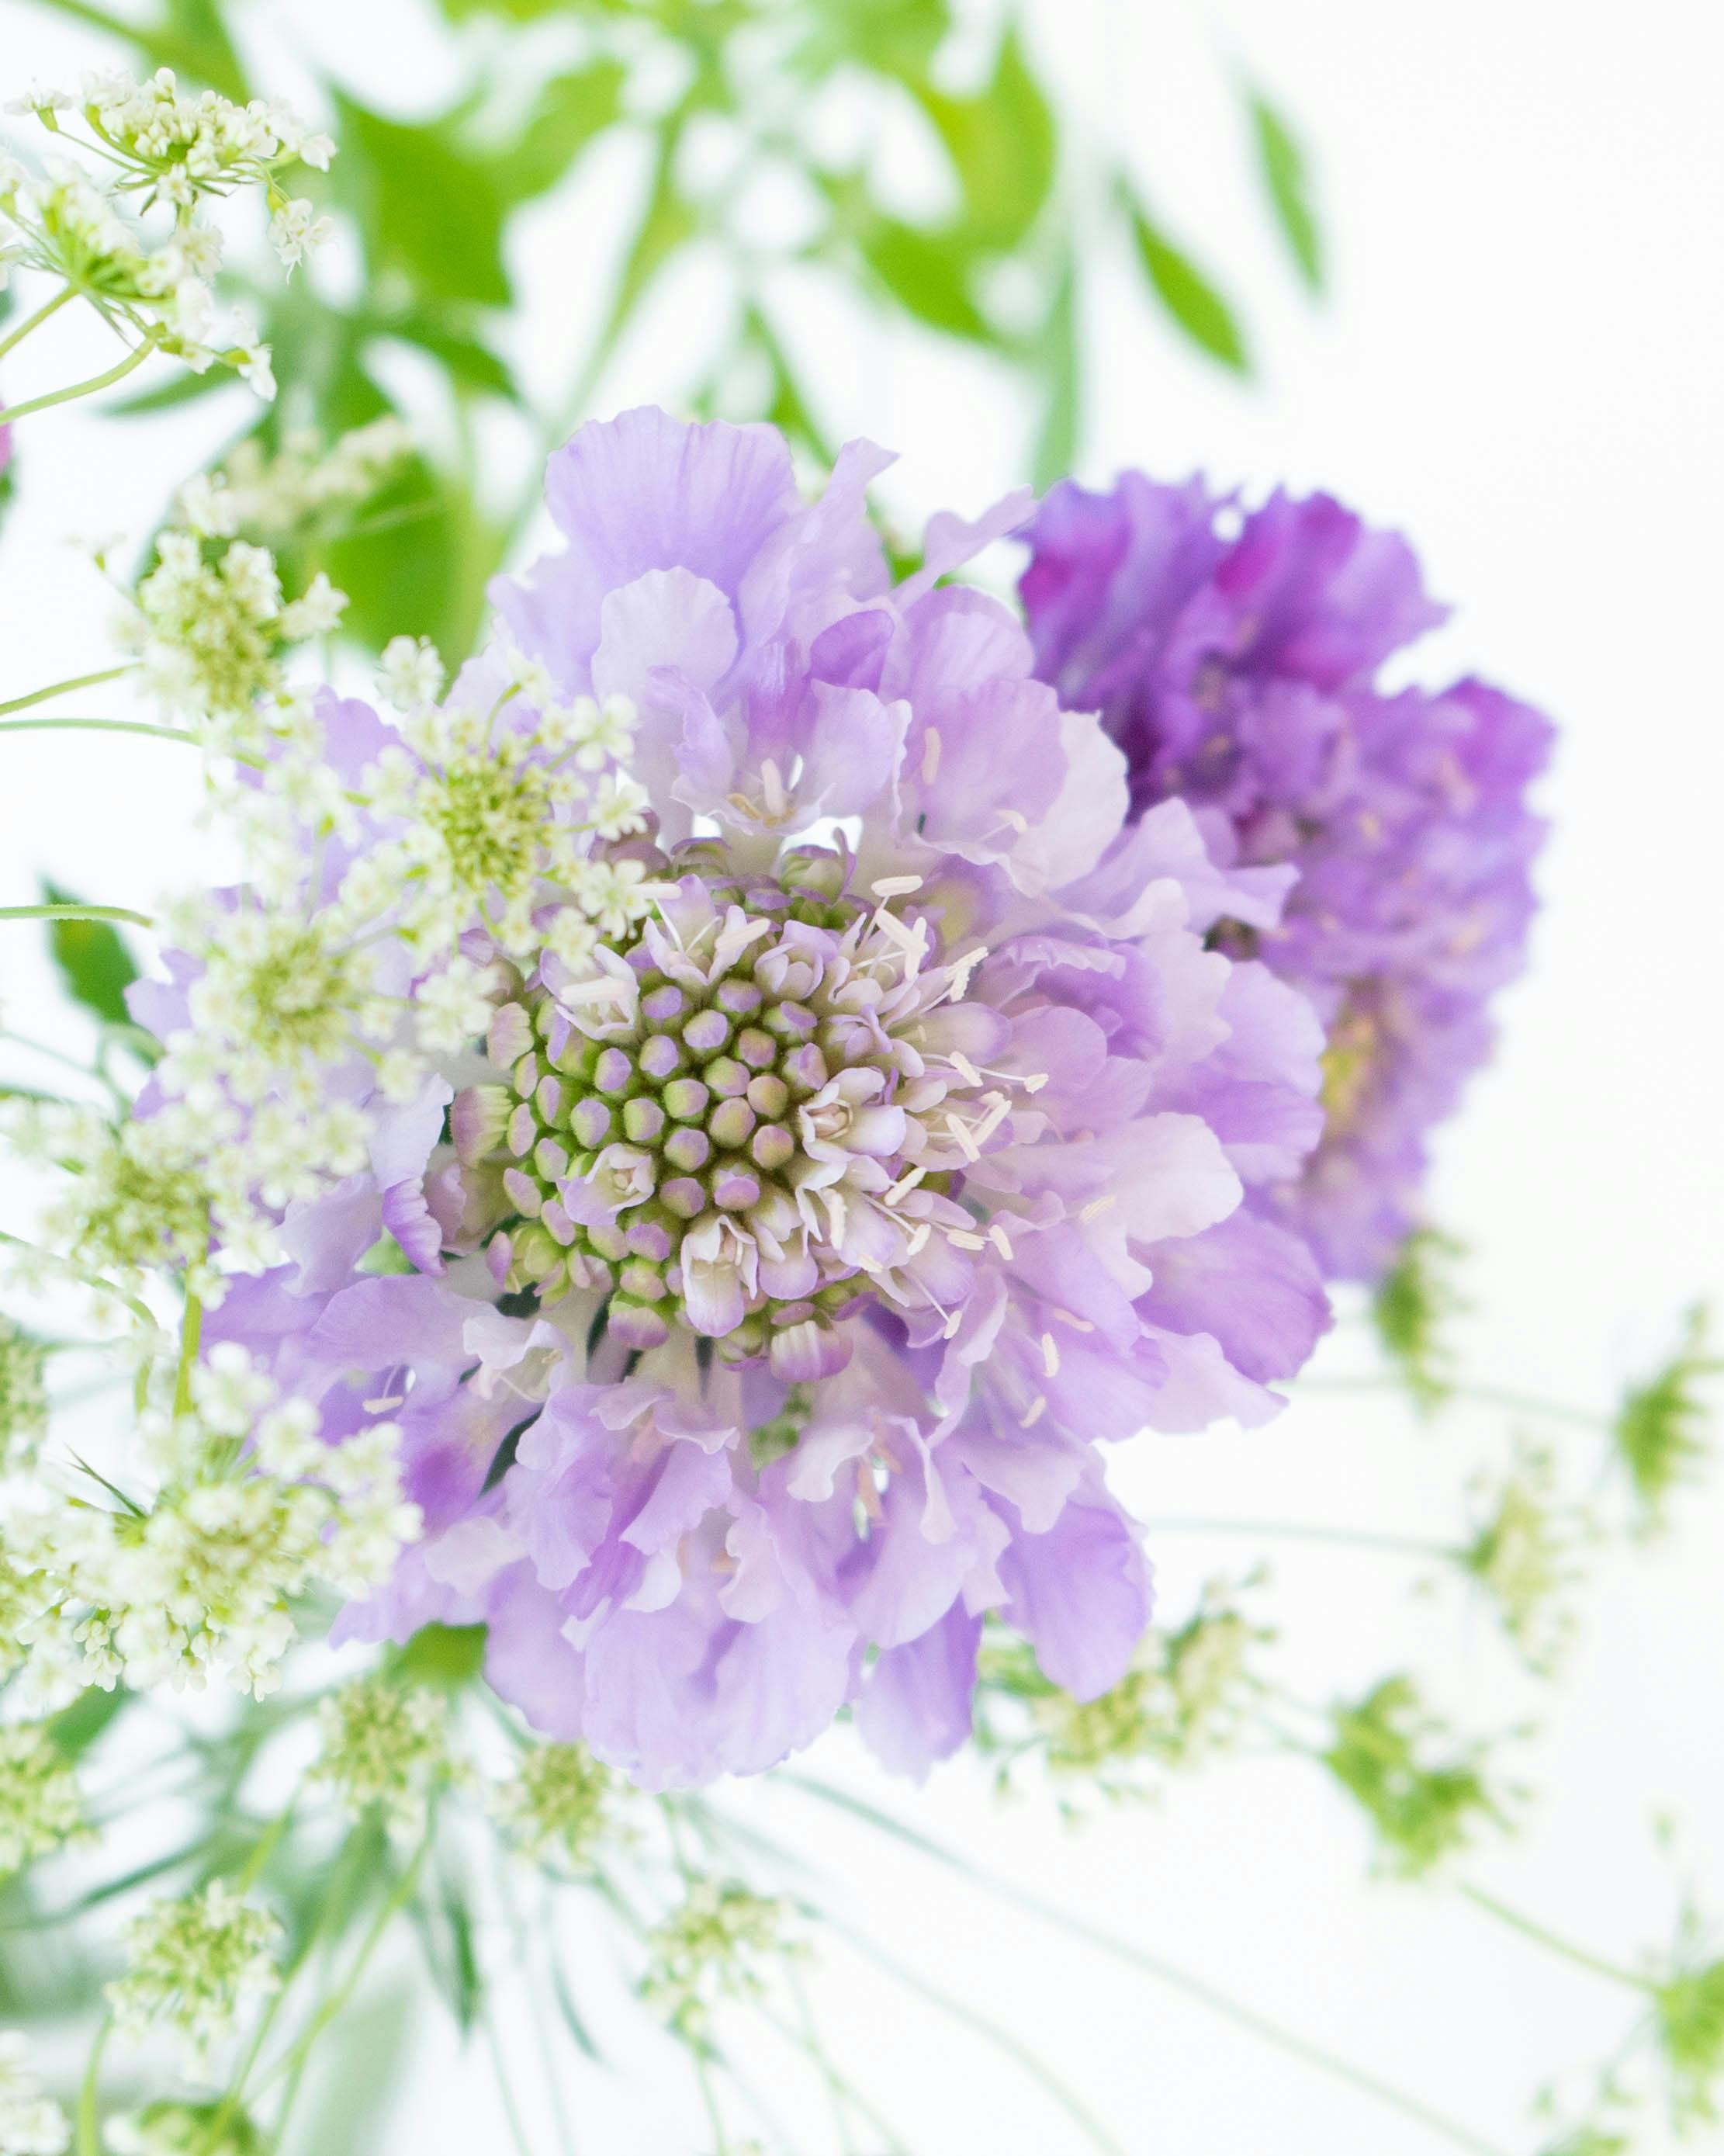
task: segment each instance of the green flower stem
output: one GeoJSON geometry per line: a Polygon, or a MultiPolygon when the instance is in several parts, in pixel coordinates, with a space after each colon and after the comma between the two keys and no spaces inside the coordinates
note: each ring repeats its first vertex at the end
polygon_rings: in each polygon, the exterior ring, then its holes
{"type": "Polygon", "coordinates": [[[1119,1938],[1093,1926],[969,1863],[967,1860],[860,1799],[799,1773],[780,1769],[779,1779],[854,1815],[988,1891],[1096,1948],[1173,1988],[1272,2046],[1387,2106],[1473,2156],[1504,2156],[1506,2152],[1408,2093],[1268,2020],[1203,1981],[1119,1938]]]}
{"type": "Polygon", "coordinates": [[[0,1243],[26,1252],[97,1291],[112,1296],[153,1332],[161,1329],[155,1316],[144,1303],[117,1289],[110,1281],[56,1254],[5,1230],[0,1230],[0,1243]]]}
{"type": "Polygon", "coordinates": [[[0,920],[57,920],[118,921],[151,929],[155,925],[152,917],[129,908],[80,904],[37,904],[25,906],[0,907],[0,920]]]}
{"type": "Polygon", "coordinates": [[[279,2057],[259,2084],[259,2092],[275,2085],[284,2075],[291,2074],[295,2082],[310,2050],[332,2020],[342,2011],[362,1978],[372,1956],[393,1921],[412,1900],[434,1836],[434,1822],[428,1829],[409,1862],[380,1907],[341,1982],[326,1995],[294,2044],[279,2057]]]}
{"type": "Polygon", "coordinates": [[[1125,2151],[1073,2091],[1025,2047],[1021,2038],[966,2004],[940,1991],[850,1926],[806,1903],[805,1914],[821,1922],[908,1989],[933,2005],[1009,2057],[1060,2107],[1103,2156],[1125,2156],[1125,2151]]]}
{"type": "MultiPolygon", "coordinates": [[[[1597,1431],[1609,1430],[1612,1420],[1608,1414],[1491,1384],[1461,1383],[1443,1388],[1447,1397],[1563,1422],[1597,1431]]],[[[1295,1397],[1302,1394],[1359,1394],[1403,1393],[1406,1381],[1397,1376],[1366,1376],[1303,1378],[1296,1383],[1295,1397]]]]}
{"type": "Polygon", "coordinates": [[[26,337],[76,296],[76,288],[69,284],[0,340],[0,358],[20,345],[26,337]]]}
{"type": "Polygon", "coordinates": [[[14,713],[80,689],[99,685],[118,678],[132,670],[133,661],[113,668],[49,685],[23,696],[0,703],[0,716],[14,713]]]}
{"type": "Polygon", "coordinates": [[[1578,1947],[1474,1885],[1462,1882],[1456,1890],[1477,1908],[1550,1952],[1582,1969],[1644,1994],[1654,1994],[1657,1987],[1650,1979],[1578,1947]]]}
{"type": "MultiPolygon", "coordinates": [[[[880,2138],[886,2156],[912,2156],[912,2152],[889,2122],[861,2091],[835,2066],[813,2032],[805,2035],[773,2012],[770,2008],[756,2002],[752,2010],[790,2045],[808,2056],[825,2080],[833,2095],[836,2115],[843,2121],[844,2107],[856,2112],[880,2138]]],[[[849,2136],[847,2124],[840,2124],[845,2156],[859,2156],[854,2141],[849,2136]]]]}
{"type": "Polygon", "coordinates": [[[1151,1532],[1203,1532],[1231,1536],[1305,1540],[1330,1545],[1352,1547],[1390,1554],[1458,1562],[1464,1553],[1459,1547],[1422,1538],[1375,1532],[1280,1521],[1241,1521],[1193,1517],[1151,1519],[1151,1532]]]}
{"type": "Polygon", "coordinates": [[[203,1311],[200,1297],[188,1290],[182,1314],[179,1359],[177,1371],[174,1397],[175,1417],[183,1417],[189,1414],[192,1404],[192,1383],[200,1344],[203,1311]]]}
{"type": "Polygon", "coordinates": [[[63,389],[7,408],[5,417],[8,426],[34,413],[100,391],[117,383],[140,367],[157,349],[163,334],[160,329],[151,329],[137,346],[132,348],[122,361],[100,374],[63,389]]]}
{"type": "Polygon", "coordinates": [[[100,2076],[102,2056],[112,2026],[111,2017],[105,2018],[95,2035],[80,2089],[76,2111],[74,2149],[75,2156],[104,2156],[100,2116],[100,2076]]]}
{"type": "Polygon", "coordinates": [[[28,731],[90,731],[157,737],[199,746],[198,737],[189,730],[148,722],[70,716],[0,720],[0,732],[20,732],[28,731]]]}

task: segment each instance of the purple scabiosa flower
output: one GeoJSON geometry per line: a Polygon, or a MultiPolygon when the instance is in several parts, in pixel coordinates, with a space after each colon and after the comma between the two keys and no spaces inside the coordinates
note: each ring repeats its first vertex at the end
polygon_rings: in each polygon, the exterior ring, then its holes
{"type": "Polygon", "coordinates": [[[1032,555],[1020,588],[1041,675],[1070,706],[1095,710],[1128,758],[1134,815],[1176,797],[1188,802],[1222,862],[1292,866],[1299,877],[1278,925],[1228,924],[1218,940],[1254,953],[1309,996],[1325,1024],[1325,1137],[1299,1175],[1275,1194],[1284,1215],[1311,1242],[1327,1277],[1375,1281],[1419,1218],[1428,1137],[1491,1047],[1491,996],[1521,969],[1534,900],[1528,872],[1544,829],[1526,807],[1527,788],[1545,763],[1552,732],[1542,715],[1480,681],[1388,695],[1374,685],[1382,660],[1439,620],[1403,539],[1371,529],[1333,499],[1275,496],[1246,516],[1197,480],[1172,486],[1131,472],[1107,495],[1064,483],[1046,497],[1026,535],[1032,555]]]}
{"type": "Polygon", "coordinates": [[[403,1115],[372,1179],[414,1196],[418,1278],[355,1278],[364,1178],[290,1217],[297,1265],[231,1293],[215,1322],[322,1404],[326,1430],[387,1404],[426,1530],[384,1594],[343,1617],[347,1635],[399,1637],[428,1619],[487,1625],[490,1679],[536,1724],[656,1786],[763,1768],[814,1738],[848,1702],[883,1758],[921,1772],[967,1732],[981,1624],[994,1610],[1027,1635],[1050,1677],[1085,1698],[1119,1680],[1150,1613],[1139,1534],[1106,1487],[1102,1441],[1270,1414],[1327,1319],[1316,1268],[1266,1198],[1298,1174],[1318,1134],[1321,1031],[1307,1003],[1259,963],[1208,946],[1218,921],[1274,928],[1290,870],[1218,864],[1180,801],[1128,823],[1126,760],[1091,716],[1062,713],[1004,607],[938,578],[1024,513],[1015,500],[977,525],[935,519],[923,570],[893,587],[862,506],[880,453],[853,444],[821,501],[804,504],[777,434],[639,413],[584,429],[552,463],[551,501],[570,543],[496,598],[513,644],[465,670],[456,697],[527,673],[541,704],[627,699],[646,827],[556,870],[488,959],[494,1003],[485,1040],[445,1066],[456,1089],[445,1131],[414,1160],[403,1115]],[[561,919],[557,875],[573,880],[598,932],[531,942],[526,924],[561,919]],[[610,876],[631,896],[607,921],[598,887],[610,876]]]}

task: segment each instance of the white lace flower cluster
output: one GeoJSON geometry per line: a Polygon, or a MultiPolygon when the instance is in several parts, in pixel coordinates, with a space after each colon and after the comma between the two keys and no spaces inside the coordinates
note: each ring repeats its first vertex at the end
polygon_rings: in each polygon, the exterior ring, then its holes
{"type": "Polygon", "coordinates": [[[219,360],[235,367],[264,398],[275,394],[269,351],[244,323],[218,336],[213,282],[221,261],[221,234],[200,216],[207,203],[255,186],[267,200],[273,245],[290,271],[331,228],[307,198],[289,197],[280,175],[298,164],[325,170],[335,150],[330,137],[310,132],[285,105],[254,101],[244,107],[212,91],[184,95],[166,68],[143,83],[121,73],[88,78],[79,98],[62,90],[35,90],[6,110],[35,116],[64,146],[91,151],[100,159],[99,182],[88,165],[61,156],[35,181],[12,160],[0,172],[0,282],[12,263],[42,271],[87,299],[112,323],[202,372],[219,360]],[[82,121],[89,141],[66,131],[72,121],[82,121]]]}
{"type": "Polygon", "coordinates": [[[247,2015],[275,1990],[280,1981],[278,1959],[285,1934],[277,1918],[231,1886],[218,1879],[197,1895],[156,1902],[134,1919],[127,1932],[128,1965],[124,1974],[106,1987],[116,2030],[124,2037],[158,2046],[166,2036],[177,2040],[183,2069],[190,2079],[210,2080],[213,2052],[232,2037],[247,2015]]]}
{"type": "Polygon", "coordinates": [[[329,445],[316,429],[292,429],[272,455],[255,436],[241,442],[218,470],[198,475],[178,490],[177,523],[202,539],[227,540],[243,536],[272,543],[300,536],[357,508],[372,495],[411,457],[413,445],[411,432],[399,418],[386,416],[345,433],[329,445]]]}
{"type": "Polygon", "coordinates": [[[295,1632],[291,1600],[318,1586],[349,1599],[376,1589],[420,1529],[419,1512],[401,1493],[398,1427],[381,1421],[336,1444],[321,1437],[316,1409],[303,1400],[284,1400],[241,1349],[219,1342],[189,1375],[189,1411],[146,1420],[140,1449],[156,1481],[148,1502],[110,1485],[113,1507],[56,1502],[44,1486],[17,1505],[0,1557],[0,1671],[16,1666],[25,1704],[56,1707],[87,1686],[203,1687],[214,1676],[261,1698],[274,1688],[295,1632]]]}
{"type": "MultiPolygon", "coordinates": [[[[188,1081],[184,1096],[167,1100],[154,1113],[115,1126],[92,1108],[13,1104],[0,1127],[18,1157],[61,1170],[39,1217],[39,1241],[82,1273],[110,1281],[121,1296],[143,1294],[163,1270],[175,1270],[206,1307],[219,1302],[227,1276],[208,1259],[212,1245],[220,1249],[225,1270],[261,1270],[281,1260],[277,1229],[283,1209],[366,1166],[368,1120],[362,1108],[344,1100],[268,1098],[244,1106],[215,1087],[188,1081]]],[[[14,1268],[27,1281],[33,1276],[27,1258],[14,1268]]]]}
{"type": "Polygon", "coordinates": [[[509,685],[485,706],[457,696],[441,707],[433,703],[441,683],[435,655],[424,643],[398,638],[385,650],[380,685],[402,713],[400,746],[390,745],[362,774],[356,797],[398,831],[367,852],[346,880],[375,904],[393,895],[399,931],[409,951],[420,959],[479,925],[508,956],[523,958],[547,947],[575,972],[587,971],[601,937],[624,936],[654,903],[642,864],[590,858],[588,839],[616,840],[644,830],[648,794],[622,767],[632,749],[636,711],[624,696],[560,704],[540,668],[507,654],[509,685]]]}
{"type": "Polygon", "coordinates": [[[45,1381],[46,1350],[44,1344],[4,1315],[0,1313],[0,1476],[28,1466],[48,1424],[48,1399],[45,1381]]]}
{"type": "Polygon", "coordinates": [[[82,1800],[74,1767],[43,1722],[26,1722],[0,1727],[0,1880],[38,1857],[49,1854],[80,1835],[83,1825],[82,1800]]]}
{"type": "Polygon", "coordinates": [[[254,440],[242,444],[223,467],[191,480],[179,491],[176,518],[157,539],[155,565],[125,598],[115,632],[122,647],[137,653],[146,680],[170,713],[190,722],[210,751],[254,762],[305,724],[305,714],[289,690],[289,663],[295,646],[335,630],[348,602],[320,570],[297,598],[287,599],[272,546],[327,535],[383,484],[411,452],[411,437],[402,423],[387,418],[341,436],[326,452],[316,432],[300,431],[273,457],[254,440]]]}
{"type": "Polygon", "coordinates": [[[40,2082],[29,2069],[28,2039],[21,2030],[0,2031],[0,2156],[63,2156],[71,2145],[71,2126],[62,2107],[43,2094],[40,2082]]]}
{"type": "Polygon", "coordinates": [[[286,688],[284,658],[294,645],[335,629],[347,602],[320,570],[298,599],[285,601],[276,562],[267,548],[239,539],[213,549],[192,531],[167,530],[157,540],[157,561],[116,624],[117,641],[140,655],[147,682],[169,708],[192,718],[213,747],[242,754],[255,752],[259,699],[280,696],[286,688]]]}
{"type": "Polygon", "coordinates": [[[458,1771],[451,1750],[448,1699],[425,1686],[403,1685],[380,1674],[357,1678],[325,1697],[318,1707],[320,1753],[308,1779],[331,1789],[349,1815],[359,1819],[375,1809],[393,1831],[414,1837],[423,1831],[432,1793],[458,1771]]]}

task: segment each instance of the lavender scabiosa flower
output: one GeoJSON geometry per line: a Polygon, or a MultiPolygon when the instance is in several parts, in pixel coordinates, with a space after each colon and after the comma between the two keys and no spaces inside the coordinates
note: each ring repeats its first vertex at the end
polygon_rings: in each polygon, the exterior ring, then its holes
{"type": "MultiPolygon", "coordinates": [[[[1218,921],[1275,926],[1288,870],[1218,867],[1184,804],[1171,801],[1128,828],[1125,760],[1091,716],[1061,714],[1003,607],[937,579],[1023,512],[1015,501],[974,526],[936,519],[923,570],[894,587],[862,506],[880,453],[852,444],[819,501],[804,503],[772,429],[690,427],[645,411],[585,429],[552,463],[551,499],[570,544],[497,599],[512,641],[462,670],[450,708],[477,711],[525,675],[538,703],[568,711],[577,761],[626,754],[634,814],[610,830],[590,814],[579,849],[546,851],[506,891],[495,872],[434,887],[474,909],[463,948],[493,985],[485,1039],[447,1060],[448,1132],[390,1166],[418,1207],[402,1245],[423,1277],[362,1280],[352,1268],[378,1218],[364,1183],[292,1209],[282,1231],[299,1263],[232,1289],[207,1337],[244,1344],[325,1419],[387,1410],[403,1432],[405,1487],[426,1528],[387,1591],[344,1616],[345,1635],[401,1636],[427,1620],[488,1625],[488,1676],[546,1733],[655,1787],[765,1768],[816,1735],[848,1702],[884,1758],[916,1772],[963,1739],[983,1612],[1000,1609],[1028,1635],[1051,1680],[1088,1698],[1121,1678],[1148,1616],[1149,1581],[1136,1531],[1106,1490],[1097,1440],[1268,1415],[1326,1318],[1305,1245],[1270,1215],[1265,1194],[1298,1173],[1319,1130],[1320,1032],[1307,1004],[1260,964],[1205,945],[1218,921]]],[[[403,833],[432,825],[408,790],[389,803],[403,833]]],[[[475,786],[496,762],[462,735],[475,786]]]]}
{"type": "Polygon", "coordinates": [[[1188,800],[1224,860],[1295,866],[1299,878],[1280,923],[1225,932],[1311,997],[1326,1027],[1325,1138],[1283,1204],[1332,1277],[1378,1280],[1419,1218],[1428,1136],[1492,1045],[1490,998],[1520,970],[1534,901],[1527,870],[1543,834],[1525,798],[1547,753],[1551,730],[1541,715],[1479,680],[1388,695],[1374,685],[1380,662],[1442,618],[1422,591],[1414,557],[1397,535],[1374,531],[1331,498],[1274,496],[1229,532],[1236,506],[1196,480],[1176,487],[1131,472],[1106,495],[1064,483],[1048,495],[1028,534],[1032,557],[1020,587],[1041,674],[1070,706],[1095,709],[1129,760],[1134,814],[1174,796],[1188,800]]]}

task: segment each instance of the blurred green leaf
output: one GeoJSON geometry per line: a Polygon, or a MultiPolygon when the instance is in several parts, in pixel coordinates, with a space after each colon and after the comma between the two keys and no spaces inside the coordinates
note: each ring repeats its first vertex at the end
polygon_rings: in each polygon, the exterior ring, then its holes
{"type": "Polygon", "coordinates": [[[459,24],[488,15],[522,24],[569,12],[569,0],[439,0],[445,18],[459,24]]]}
{"type": "MultiPolygon", "coordinates": [[[[71,997],[106,1024],[129,1026],[131,1022],[125,1001],[125,989],[138,978],[138,970],[113,925],[104,921],[62,919],[49,923],[49,948],[71,997]]],[[[44,903],[73,906],[84,902],[75,895],[44,880],[41,887],[44,903]]]]}
{"type": "Polygon", "coordinates": [[[200,375],[183,367],[154,388],[110,403],[104,408],[110,416],[126,418],[141,416],[178,408],[218,390],[234,387],[234,376],[227,369],[213,369],[200,375]]]}
{"type": "Polygon", "coordinates": [[[844,62],[859,62],[880,73],[916,85],[922,83],[930,61],[951,28],[951,12],[946,0],[815,0],[808,10],[810,26],[799,56],[808,71],[821,75],[844,62]]]}
{"type": "Polygon", "coordinates": [[[1282,116],[1263,95],[1253,90],[1249,103],[1261,176],[1280,230],[1306,285],[1314,294],[1321,291],[1324,280],[1321,238],[1311,199],[1310,177],[1303,151],[1282,116]]]}
{"type": "Polygon", "coordinates": [[[310,2076],[314,2093],[298,2128],[290,2133],[280,2145],[299,2156],[372,2156],[385,2142],[388,2106],[413,2052],[409,2036],[417,2005],[412,1988],[402,1984],[372,2002],[362,1998],[348,2005],[317,2048],[310,2076]]]}
{"type": "Polygon", "coordinates": [[[1152,289],[1168,316],[1193,342],[1223,365],[1242,375],[1250,372],[1250,365],[1242,333],[1232,309],[1203,271],[1155,223],[1140,199],[1128,195],[1127,207],[1139,258],[1152,289]]]}
{"type": "Polygon", "coordinates": [[[476,1679],[483,1666],[487,1629],[483,1624],[453,1627],[434,1621],[418,1629],[392,1659],[391,1674],[404,1685],[424,1686],[443,1690],[457,1690],[476,1679]]]}
{"type": "Polygon", "coordinates": [[[965,228],[982,244],[1007,252],[1019,244],[1048,199],[1054,177],[1057,138],[1054,114],[1026,62],[1015,26],[1004,35],[992,81],[974,98],[952,98],[926,85],[915,92],[940,133],[961,183],[965,228]]]}
{"type": "Polygon", "coordinates": [[[890,293],[906,311],[933,327],[976,343],[993,343],[994,332],[969,294],[967,273],[972,257],[968,244],[952,235],[927,232],[890,218],[878,218],[858,236],[862,254],[890,293]]]}
{"type": "Polygon", "coordinates": [[[467,388],[514,400],[518,397],[516,385],[503,360],[477,338],[453,329],[434,312],[413,309],[390,317],[378,317],[372,326],[378,336],[398,338],[423,350],[438,361],[454,380],[467,388]]]}
{"type": "Polygon", "coordinates": [[[505,205],[490,163],[469,155],[448,121],[412,126],[389,120],[337,92],[336,101],[341,152],[334,167],[339,198],[352,211],[366,239],[374,269],[401,272],[418,292],[437,298],[501,307],[513,296],[501,255],[505,205]]]}
{"type": "Polygon", "coordinates": [[[218,0],[168,0],[156,15],[140,23],[86,0],[42,0],[54,11],[133,44],[152,66],[167,65],[242,103],[251,95],[243,66],[224,26],[218,0]]]}
{"type": "Polygon", "coordinates": [[[545,85],[516,141],[490,160],[498,187],[506,202],[523,201],[544,192],[561,180],[589,141],[618,120],[626,74],[619,62],[603,58],[581,71],[557,76],[545,85]]]}
{"type": "Polygon", "coordinates": [[[1044,391],[1043,413],[1033,455],[1032,481],[1039,492],[1045,490],[1070,471],[1075,459],[1079,436],[1082,373],[1078,343],[1077,276],[1075,259],[1069,254],[1055,286],[1049,313],[1038,341],[1035,362],[1044,391]]]}

